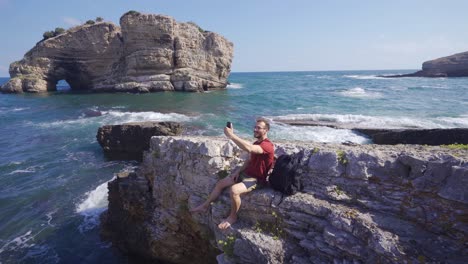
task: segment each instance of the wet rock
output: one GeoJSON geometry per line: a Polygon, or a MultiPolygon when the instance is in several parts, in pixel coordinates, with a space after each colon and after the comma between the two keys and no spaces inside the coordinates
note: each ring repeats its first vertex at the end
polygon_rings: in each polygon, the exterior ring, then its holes
{"type": "Polygon", "coordinates": [[[108,158],[116,160],[136,160],[141,161],[143,156],[143,151],[148,150],[150,145],[150,140],[152,136],[169,136],[180,135],[182,132],[182,127],[179,123],[173,122],[135,122],[118,125],[107,125],[99,128],[96,137],[104,152],[108,158]]]}

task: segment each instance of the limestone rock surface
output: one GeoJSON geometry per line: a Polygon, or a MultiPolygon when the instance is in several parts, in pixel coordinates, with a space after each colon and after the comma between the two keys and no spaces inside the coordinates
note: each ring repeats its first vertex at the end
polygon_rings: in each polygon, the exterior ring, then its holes
{"type": "Polygon", "coordinates": [[[141,161],[143,156],[143,151],[148,150],[150,145],[150,140],[152,136],[171,136],[180,135],[182,132],[182,128],[181,124],[174,122],[133,122],[119,125],[106,125],[99,128],[96,136],[97,140],[103,149],[107,157],[111,159],[124,160],[136,160],[141,161]]]}
{"type": "Polygon", "coordinates": [[[120,17],[120,27],[111,23],[101,22],[91,25],[84,25],[69,29],[62,34],[37,43],[21,60],[11,64],[9,70],[11,79],[0,90],[5,93],[38,92],[53,91],[57,89],[57,81],[66,80],[72,90],[88,90],[98,92],[144,92],[167,91],[187,91],[194,92],[225,88],[230,71],[233,54],[233,44],[223,37],[213,32],[205,31],[193,23],[179,23],[169,16],[129,12],[120,17]]]}
{"type": "Polygon", "coordinates": [[[205,214],[190,214],[189,210],[205,200],[217,181],[242,163],[246,155],[238,147],[224,138],[200,137],[154,137],[139,169],[127,177],[119,178],[109,183],[109,208],[102,218],[103,233],[118,247],[126,252],[152,259],[158,259],[174,263],[419,263],[464,263],[468,257],[467,242],[468,225],[466,218],[468,211],[468,154],[466,150],[452,150],[439,147],[404,145],[389,146],[373,145],[348,146],[335,144],[292,142],[275,142],[277,156],[284,154],[298,155],[301,161],[298,170],[303,191],[286,198],[269,188],[256,190],[243,196],[239,219],[229,230],[221,232],[216,226],[229,214],[230,202],[228,191],[224,192],[205,214]]]}

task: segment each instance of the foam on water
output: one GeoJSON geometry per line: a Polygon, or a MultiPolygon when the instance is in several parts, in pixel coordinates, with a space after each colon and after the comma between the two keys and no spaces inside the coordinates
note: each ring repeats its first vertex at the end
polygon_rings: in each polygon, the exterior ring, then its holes
{"type": "Polygon", "coordinates": [[[355,79],[367,80],[370,79],[377,79],[388,80],[387,78],[375,76],[376,75],[344,75],[343,77],[355,79]]]}
{"type": "Polygon", "coordinates": [[[171,113],[147,112],[126,112],[116,111],[110,110],[112,111],[102,111],[102,116],[90,117],[81,117],[77,119],[61,120],[49,122],[44,122],[36,124],[30,121],[26,122],[26,123],[31,125],[35,125],[46,128],[52,127],[67,128],[74,128],[77,126],[82,126],[95,124],[97,123],[102,125],[107,124],[114,125],[131,122],[158,121],[156,122],[168,121],[185,122],[197,117],[189,117],[183,114],[171,113]]]}
{"type": "Polygon", "coordinates": [[[415,117],[399,117],[377,116],[353,115],[327,114],[296,114],[292,115],[286,115],[269,118],[280,121],[281,120],[308,121],[335,123],[345,125],[349,127],[372,128],[392,129],[415,128],[433,129],[434,128],[447,128],[468,127],[468,115],[463,115],[459,117],[440,117],[429,119],[423,119],[415,117]]]}
{"type": "Polygon", "coordinates": [[[35,245],[33,244],[35,243],[31,243],[34,237],[32,234],[32,230],[30,230],[25,233],[24,234],[19,236],[4,244],[0,249],[0,253],[1,253],[7,250],[16,250],[22,248],[29,248],[35,245]]]}
{"type": "Polygon", "coordinates": [[[107,209],[108,203],[107,196],[108,198],[108,183],[116,178],[115,177],[108,181],[98,186],[93,190],[85,194],[86,198],[82,202],[76,206],[76,212],[84,216],[84,220],[79,227],[80,232],[83,233],[94,228],[99,225],[99,215],[107,209]]]}
{"type": "Polygon", "coordinates": [[[15,170],[7,174],[8,175],[23,173],[32,173],[36,172],[37,167],[38,168],[41,168],[41,166],[33,166],[29,167],[25,169],[21,169],[15,170]]]}
{"type": "Polygon", "coordinates": [[[382,97],[382,94],[378,92],[376,92],[368,91],[363,88],[359,87],[356,87],[354,88],[339,92],[340,95],[347,97],[357,98],[368,99],[377,99],[382,97]]]}
{"type": "Polygon", "coordinates": [[[238,83],[231,83],[227,85],[227,88],[235,89],[239,89],[244,88],[242,84],[238,83]]]}
{"type": "Polygon", "coordinates": [[[327,127],[307,126],[292,126],[272,123],[272,129],[270,133],[270,138],[275,139],[289,140],[308,141],[321,142],[334,143],[351,142],[359,144],[369,144],[371,141],[367,138],[357,134],[350,130],[344,129],[335,129],[327,127]]]}

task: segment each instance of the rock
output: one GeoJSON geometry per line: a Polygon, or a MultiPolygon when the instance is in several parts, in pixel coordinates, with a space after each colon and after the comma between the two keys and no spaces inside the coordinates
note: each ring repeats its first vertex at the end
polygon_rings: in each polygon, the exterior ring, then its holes
{"type": "Polygon", "coordinates": [[[102,112],[98,110],[90,109],[86,109],[83,113],[85,117],[95,117],[102,116],[102,112]]]}
{"type": "Polygon", "coordinates": [[[468,144],[468,128],[437,129],[406,129],[384,130],[362,129],[357,128],[352,130],[354,130],[367,135],[371,138],[373,143],[378,144],[385,144],[389,145],[402,144],[437,145],[460,144],[468,144]]]}
{"type": "Polygon", "coordinates": [[[461,52],[453,55],[432,60],[424,62],[422,66],[422,70],[414,73],[409,74],[380,76],[381,77],[393,78],[398,77],[468,77],[468,52],[461,52]]]}
{"type": "Polygon", "coordinates": [[[296,153],[303,156],[298,169],[303,192],[285,197],[269,188],[259,189],[244,195],[238,221],[229,230],[221,232],[216,226],[230,211],[229,191],[224,191],[206,214],[190,214],[189,210],[204,201],[220,177],[241,165],[243,152],[231,142],[224,138],[202,137],[169,137],[152,137],[149,151],[145,152],[143,162],[136,172],[126,177],[116,179],[109,184],[109,207],[102,221],[103,231],[114,244],[126,252],[150,259],[157,259],[173,263],[205,263],[209,262],[228,263],[418,263],[422,260],[428,263],[464,263],[468,256],[466,245],[468,226],[466,221],[468,184],[466,177],[468,170],[468,153],[439,147],[407,145],[390,146],[372,145],[348,146],[336,144],[298,142],[275,142],[276,155],[296,153]]]}
{"type": "Polygon", "coordinates": [[[0,90],[5,93],[38,92],[55,91],[59,80],[66,80],[72,90],[87,90],[95,92],[134,92],[181,91],[199,92],[226,87],[233,56],[233,44],[218,34],[203,30],[194,23],[180,23],[168,16],[128,12],[120,18],[120,27],[108,22],[101,22],[91,25],[85,25],[74,27],[55,37],[40,41],[19,61],[11,63],[9,71],[11,78],[0,90]]]}
{"type": "Polygon", "coordinates": [[[179,123],[171,122],[135,122],[118,125],[107,125],[99,128],[96,137],[99,143],[103,149],[107,157],[111,159],[124,160],[142,160],[143,151],[148,150],[150,143],[150,138],[153,136],[169,136],[180,135],[182,131],[182,127],[179,123]]]}

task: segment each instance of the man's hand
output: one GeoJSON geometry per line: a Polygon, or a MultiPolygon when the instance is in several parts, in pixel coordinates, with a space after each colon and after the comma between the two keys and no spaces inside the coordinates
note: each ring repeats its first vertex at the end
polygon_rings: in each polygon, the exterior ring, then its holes
{"type": "Polygon", "coordinates": [[[239,170],[231,174],[231,178],[232,178],[234,182],[237,182],[237,180],[240,174],[240,171],[239,170]]]}
{"type": "Polygon", "coordinates": [[[224,133],[230,140],[234,134],[234,132],[233,125],[230,126],[232,126],[231,128],[227,127],[224,128],[224,133]]]}

